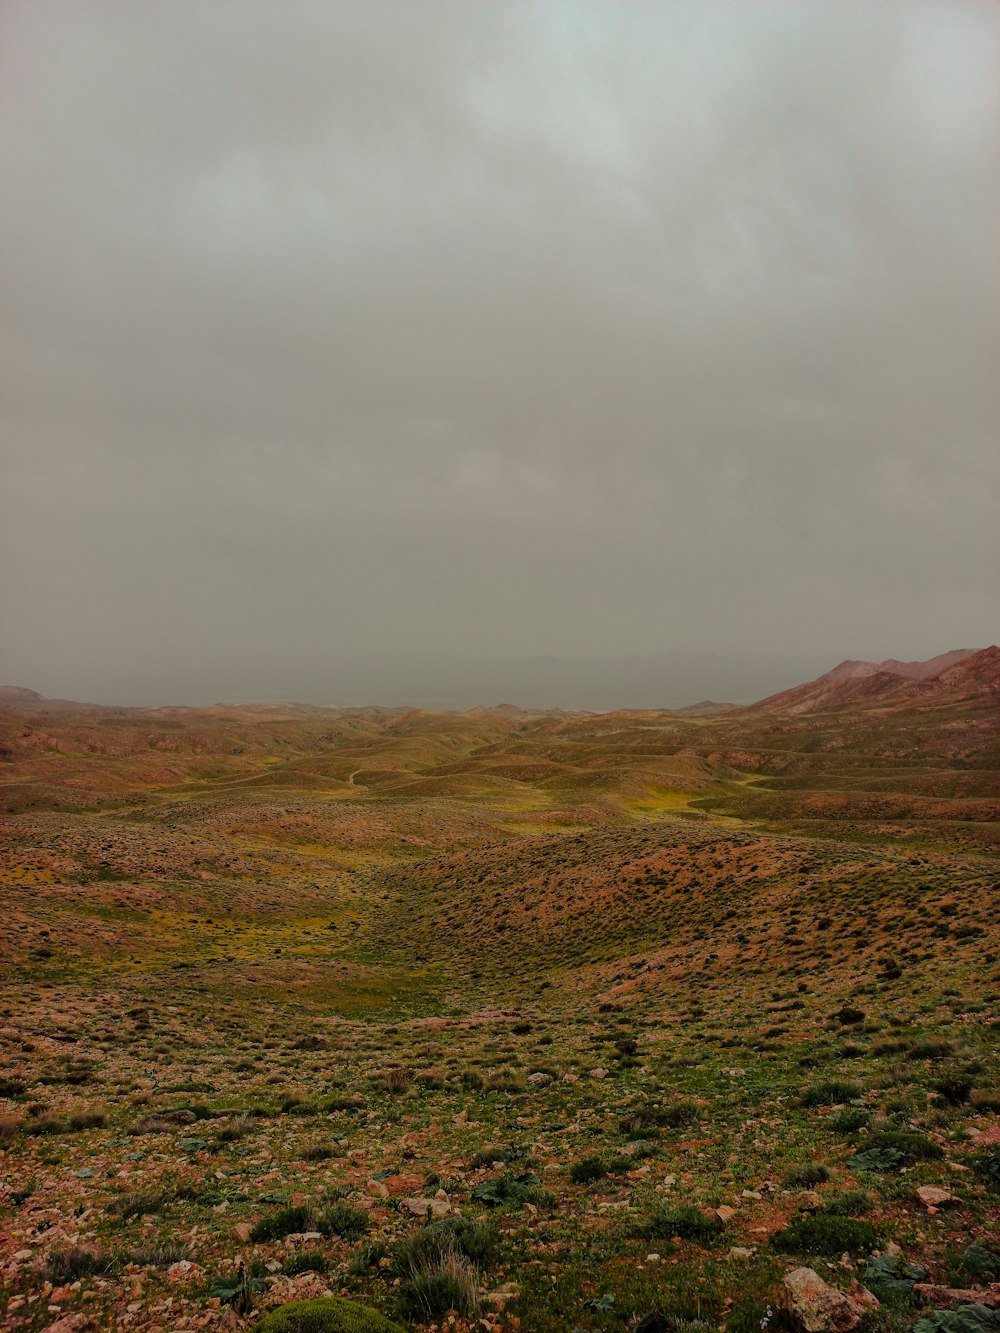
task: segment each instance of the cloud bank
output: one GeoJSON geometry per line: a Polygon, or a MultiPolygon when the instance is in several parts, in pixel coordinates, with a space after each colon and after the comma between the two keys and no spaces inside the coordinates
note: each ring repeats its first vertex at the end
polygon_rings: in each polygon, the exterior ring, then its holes
{"type": "Polygon", "coordinates": [[[0,675],[48,693],[125,702],[285,695],[338,703],[338,682],[373,674],[397,700],[440,659],[490,664],[552,653],[568,659],[711,651],[774,661],[776,689],[792,658],[919,656],[994,640],[1000,609],[1000,485],[998,51],[1000,13],[989,3],[823,3],[307,3],[10,0],[2,17],[2,439],[0,675]]]}

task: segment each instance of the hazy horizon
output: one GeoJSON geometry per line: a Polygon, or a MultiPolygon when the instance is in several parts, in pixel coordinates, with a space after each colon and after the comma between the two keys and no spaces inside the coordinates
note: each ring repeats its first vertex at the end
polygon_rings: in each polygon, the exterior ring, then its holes
{"type": "Polygon", "coordinates": [[[837,664],[805,655],[782,659],[687,652],[569,660],[552,655],[504,661],[477,662],[471,659],[443,658],[409,664],[403,676],[388,663],[348,666],[300,679],[298,688],[274,690],[254,684],[252,677],[231,673],[225,691],[214,695],[193,678],[176,686],[163,685],[159,690],[122,694],[104,689],[91,694],[69,691],[46,696],[85,703],[127,707],[208,706],[215,704],[298,704],[336,708],[380,706],[420,708],[435,711],[460,711],[506,704],[528,709],[556,709],[605,712],[621,709],[677,709],[705,701],[746,705],[822,674],[837,664]]]}
{"type": "Polygon", "coordinates": [[[844,657],[915,659],[995,642],[1000,621],[1000,249],[1000,94],[993,69],[1000,10],[987,3],[646,3],[398,4],[11,0],[0,17],[0,159],[4,180],[0,309],[0,679],[54,696],[117,704],[265,700],[596,707],[685,705],[707,696],[744,703],[827,670],[844,657]]]}

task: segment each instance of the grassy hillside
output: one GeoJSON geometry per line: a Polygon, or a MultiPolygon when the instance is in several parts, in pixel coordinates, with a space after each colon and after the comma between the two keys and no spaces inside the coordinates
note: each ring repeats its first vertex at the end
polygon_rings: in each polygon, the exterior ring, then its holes
{"type": "Polygon", "coordinates": [[[996,1280],[1000,1106],[995,1049],[998,717],[969,699],[937,709],[842,718],[767,713],[548,715],[503,711],[441,716],[398,710],[98,710],[22,699],[1,710],[6,819],[0,915],[0,1323],[12,1329],[160,1328],[249,1327],[269,1307],[321,1292],[346,1292],[416,1328],[564,1330],[753,1330],[792,1326],[778,1306],[783,1274],[805,1263],[842,1289],[859,1276],[882,1300],[873,1327],[902,1333],[928,1306],[911,1281],[892,1287],[869,1264],[892,1241],[935,1282],[964,1287],[996,1280]],[[931,1212],[916,1191],[928,1184],[954,1197],[931,1212]]]}

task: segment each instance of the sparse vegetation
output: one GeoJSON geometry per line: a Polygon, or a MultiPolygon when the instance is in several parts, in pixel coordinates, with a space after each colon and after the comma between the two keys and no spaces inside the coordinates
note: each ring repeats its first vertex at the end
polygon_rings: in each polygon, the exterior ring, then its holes
{"type": "Polygon", "coordinates": [[[286,714],[267,722],[195,713],[161,734],[157,717],[69,713],[45,722],[62,749],[20,751],[10,766],[42,796],[6,819],[0,962],[13,986],[0,1032],[0,1135],[4,1154],[3,1229],[12,1254],[0,1293],[0,1322],[29,1333],[47,1317],[37,1293],[50,1281],[61,1309],[113,1328],[133,1302],[137,1328],[181,1316],[224,1315],[264,1329],[442,1327],[448,1320],[542,1333],[588,1328],[748,1333],[786,1328],[777,1310],[782,1273],[804,1263],[841,1288],[854,1276],[885,1294],[876,1333],[903,1333],[920,1313],[913,1272],[951,1287],[999,1280],[991,1240],[1000,1168],[990,1131],[999,1107],[990,988],[1000,976],[990,941],[997,882],[985,744],[961,732],[971,766],[948,767],[956,732],[928,713],[902,730],[883,717],[876,734],[817,721],[511,715],[286,714]],[[957,1196],[931,1215],[915,1192],[927,1183],[957,1196]],[[167,773],[147,737],[166,734],[174,744],[167,773]],[[349,1293],[352,1304],[296,1299],[325,1290],[349,1293]],[[927,803],[947,801],[950,815],[926,817],[927,803]]]}

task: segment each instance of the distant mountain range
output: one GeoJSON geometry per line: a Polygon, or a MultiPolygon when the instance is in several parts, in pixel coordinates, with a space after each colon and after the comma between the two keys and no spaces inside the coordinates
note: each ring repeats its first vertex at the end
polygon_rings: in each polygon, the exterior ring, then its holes
{"type": "MultiPolygon", "coordinates": [[[[1000,647],[953,650],[922,661],[844,661],[818,677],[744,706],[716,699],[753,698],[752,684],[763,685],[779,671],[775,663],[713,654],[682,654],[578,660],[539,657],[483,668],[477,679],[469,665],[443,664],[438,675],[415,679],[409,691],[390,677],[361,679],[342,687],[341,700],[327,702],[336,712],[370,711],[379,699],[394,701],[388,712],[403,712],[412,707],[432,711],[467,711],[482,706],[486,698],[517,699],[488,709],[497,713],[544,712],[674,711],[691,716],[717,716],[730,713],[803,714],[854,709],[922,707],[996,698],[1000,707],[1000,647]],[[684,704],[684,700],[707,695],[700,702],[684,704]]],[[[49,700],[32,690],[17,686],[0,686],[0,704],[68,706],[66,700],[49,700]]],[[[266,702],[280,711],[288,706],[267,698],[266,702]]]]}
{"type": "Polygon", "coordinates": [[[917,680],[934,676],[948,667],[959,663],[977,654],[977,649],[955,649],[923,661],[902,662],[896,659],[888,659],[878,662],[847,660],[835,667],[822,678],[834,681],[867,677],[882,673],[886,673],[917,680]]]}

